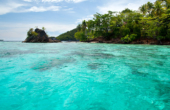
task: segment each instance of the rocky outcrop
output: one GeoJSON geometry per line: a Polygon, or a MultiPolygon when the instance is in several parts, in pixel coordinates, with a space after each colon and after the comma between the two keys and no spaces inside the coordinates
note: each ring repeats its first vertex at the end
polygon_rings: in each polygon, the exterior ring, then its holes
{"type": "Polygon", "coordinates": [[[25,42],[28,43],[26,42],[37,43],[51,43],[60,42],[62,41],[50,39],[45,32],[46,31],[36,28],[34,32],[33,33],[35,34],[32,34],[28,37],[24,40],[26,41],[22,41],[25,42]]]}
{"type": "Polygon", "coordinates": [[[60,40],[54,39],[49,38],[49,43],[51,43],[62,42],[60,40]]]}

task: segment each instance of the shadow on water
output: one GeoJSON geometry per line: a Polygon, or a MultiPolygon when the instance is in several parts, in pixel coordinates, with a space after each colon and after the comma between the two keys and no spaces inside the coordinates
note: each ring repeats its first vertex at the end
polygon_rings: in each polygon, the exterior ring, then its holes
{"type": "MultiPolygon", "coordinates": [[[[153,74],[152,75],[153,71],[150,73],[146,73],[148,72],[155,69],[154,65],[148,64],[146,62],[140,64],[139,62],[137,63],[125,63],[127,66],[131,68],[132,74],[133,75],[135,75],[135,78],[142,77],[146,79],[144,80],[146,80],[153,83],[155,85],[150,88],[154,88],[155,89],[154,92],[156,96],[154,97],[157,97],[155,101],[154,99],[152,105],[159,106],[160,108],[164,108],[161,110],[169,110],[170,108],[170,81],[168,80],[160,80],[159,76],[160,75],[155,73],[153,74]],[[148,71],[144,72],[139,71],[142,67],[143,69],[145,67],[151,67],[149,68],[145,68],[148,71]],[[148,66],[143,65],[145,64],[146,63],[146,65],[148,66]]],[[[161,67],[163,66],[163,62],[156,62],[156,66],[157,64],[160,68],[161,67]]],[[[161,74],[165,74],[167,73],[163,73],[161,74]]],[[[154,63],[153,61],[152,63],[154,63]]],[[[145,87],[144,85],[143,87],[145,87]]]]}
{"type": "Polygon", "coordinates": [[[101,63],[91,63],[87,65],[88,68],[92,70],[97,70],[99,67],[100,69],[100,66],[104,64],[101,63]]]}
{"type": "Polygon", "coordinates": [[[21,55],[33,53],[35,51],[27,51],[13,50],[7,50],[5,51],[0,51],[0,58],[8,58],[15,57],[17,55],[21,55]]]}
{"type": "Polygon", "coordinates": [[[55,67],[55,68],[59,69],[63,69],[59,67],[67,67],[66,64],[75,62],[76,60],[72,58],[67,59],[69,58],[64,58],[62,59],[52,59],[48,60],[50,59],[46,60],[48,59],[43,59],[43,61],[36,62],[31,68],[34,70],[43,71],[45,71],[55,67]]]}
{"type": "Polygon", "coordinates": [[[102,104],[104,103],[96,103],[98,102],[90,104],[88,110],[107,110],[107,109],[103,107],[106,107],[102,104]]]}
{"type": "Polygon", "coordinates": [[[157,101],[161,101],[164,102],[165,106],[164,104],[165,107],[164,110],[169,110],[170,108],[170,81],[162,81],[162,82],[158,80],[154,80],[157,84],[155,88],[158,92],[158,98],[159,100],[157,101]]]}
{"type": "Polygon", "coordinates": [[[115,57],[113,54],[101,53],[85,52],[79,52],[75,51],[77,52],[73,52],[70,54],[66,54],[66,56],[71,55],[78,56],[82,58],[88,57],[91,58],[100,59],[98,58],[103,59],[109,59],[115,57]]]}

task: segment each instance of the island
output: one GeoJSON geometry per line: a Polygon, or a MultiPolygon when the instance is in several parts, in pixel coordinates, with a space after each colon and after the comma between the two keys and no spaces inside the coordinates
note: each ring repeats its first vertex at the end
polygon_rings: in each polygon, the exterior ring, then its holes
{"type": "Polygon", "coordinates": [[[23,43],[57,43],[62,41],[55,39],[52,37],[48,37],[48,36],[45,31],[45,28],[44,30],[42,29],[36,28],[35,31],[32,27],[27,33],[27,37],[24,42],[23,40],[23,43]]]}
{"type": "Polygon", "coordinates": [[[102,14],[98,13],[94,14],[94,18],[87,20],[83,20],[77,27],[77,31],[74,35],[76,39],[82,42],[97,43],[104,43],[125,44],[145,44],[166,45],[170,45],[170,2],[158,0],[153,3],[149,2],[148,2],[140,7],[138,11],[132,10],[128,8],[125,9],[120,12],[112,11],[108,11],[108,13],[102,14]]]}

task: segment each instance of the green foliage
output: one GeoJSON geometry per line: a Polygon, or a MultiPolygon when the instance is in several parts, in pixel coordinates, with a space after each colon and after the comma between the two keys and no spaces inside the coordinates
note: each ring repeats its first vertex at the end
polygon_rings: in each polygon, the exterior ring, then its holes
{"type": "Polygon", "coordinates": [[[82,31],[85,32],[86,30],[87,25],[85,19],[82,23],[82,31]]]}
{"type": "Polygon", "coordinates": [[[122,38],[122,41],[127,42],[127,43],[132,41],[135,39],[141,40],[141,38],[146,39],[144,38],[149,38],[157,40],[166,39],[170,39],[170,11],[170,0],[156,0],[154,3],[148,2],[140,7],[139,6],[140,13],[136,11],[133,11],[127,8],[121,12],[117,13],[117,12],[108,11],[108,13],[104,14],[100,14],[98,13],[94,14],[94,18],[91,20],[86,21],[82,21],[82,24],[78,25],[77,29],[79,33],[75,34],[79,40],[83,41],[93,39],[98,37],[102,37],[106,39],[107,40],[117,38],[122,38]]]}
{"type": "Polygon", "coordinates": [[[82,30],[81,25],[80,23],[77,27],[77,30],[80,31],[82,30]]]}
{"type": "Polygon", "coordinates": [[[76,41],[76,37],[75,39],[74,35],[77,31],[77,29],[74,29],[72,30],[62,34],[55,38],[61,41],[76,41]]]}
{"type": "Polygon", "coordinates": [[[38,35],[38,33],[34,32],[32,32],[32,35],[37,37],[38,35]]]}
{"type": "Polygon", "coordinates": [[[126,9],[121,12],[124,13],[131,13],[133,11],[128,8],[126,8],[126,9]]]}
{"type": "Polygon", "coordinates": [[[166,38],[169,39],[170,39],[170,29],[168,29],[167,32],[166,38]]]}
{"type": "Polygon", "coordinates": [[[94,39],[95,38],[93,30],[92,31],[87,33],[87,38],[90,39],[94,39]]]}
{"type": "Polygon", "coordinates": [[[41,27],[43,28],[41,29],[45,31],[45,27],[41,27]]]}
{"type": "Polygon", "coordinates": [[[162,40],[166,38],[163,36],[157,36],[157,40],[162,40]]]}
{"type": "Polygon", "coordinates": [[[137,38],[137,34],[131,34],[130,37],[131,41],[133,41],[137,38]]]}
{"type": "Polygon", "coordinates": [[[126,36],[121,38],[122,41],[126,43],[129,43],[135,40],[137,36],[137,34],[132,34],[129,36],[130,35],[126,35],[126,36]]]}
{"type": "Polygon", "coordinates": [[[126,35],[126,36],[121,38],[122,41],[126,43],[129,43],[131,40],[129,36],[130,35],[126,35]]]}
{"type": "Polygon", "coordinates": [[[154,10],[155,12],[155,16],[159,16],[160,17],[163,13],[164,12],[163,7],[160,1],[156,1],[155,4],[154,10]]]}
{"type": "Polygon", "coordinates": [[[130,29],[124,26],[123,25],[120,29],[120,32],[122,36],[125,36],[130,34],[130,29]]]}
{"type": "Polygon", "coordinates": [[[144,16],[147,12],[147,5],[145,4],[143,5],[138,9],[143,13],[144,16]]]}
{"type": "Polygon", "coordinates": [[[75,38],[80,41],[86,41],[87,39],[86,35],[82,32],[76,32],[75,34],[75,38]]]}
{"type": "Polygon", "coordinates": [[[139,24],[134,23],[133,28],[133,33],[135,33],[136,34],[138,39],[140,39],[141,35],[141,25],[139,24]]]}
{"type": "Polygon", "coordinates": [[[33,28],[29,28],[31,29],[27,32],[27,39],[31,37],[37,37],[38,35],[39,34],[34,31],[33,32],[33,28]]]}

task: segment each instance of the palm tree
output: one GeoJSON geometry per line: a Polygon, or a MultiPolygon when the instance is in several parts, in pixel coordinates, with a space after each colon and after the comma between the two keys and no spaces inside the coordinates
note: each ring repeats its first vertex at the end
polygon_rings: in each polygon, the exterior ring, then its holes
{"type": "Polygon", "coordinates": [[[153,3],[149,2],[147,4],[147,12],[149,13],[149,17],[150,16],[154,8],[154,7],[153,3]]]}
{"type": "Polygon", "coordinates": [[[166,0],[166,7],[169,8],[170,8],[170,0],[166,0]]]}
{"type": "Polygon", "coordinates": [[[156,1],[154,5],[154,11],[156,16],[161,16],[164,11],[162,5],[160,1],[156,1]]]}
{"type": "Polygon", "coordinates": [[[93,19],[95,23],[94,22],[95,26],[95,31],[100,31],[101,25],[101,14],[97,13],[98,14],[94,14],[94,18],[93,19]]]}
{"type": "Polygon", "coordinates": [[[143,5],[138,9],[143,13],[144,16],[146,14],[147,10],[147,5],[145,4],[143,5]]]}
{"type": "Polygon", "coordinates": [[[170,0],[156,0],[159,1],[164,4],[167,9],[170,8],[170,0]]]}
{"type": "Polygon", "coordinates": [[[82,23],[82,29],[84,33],[86,30],[87,24],[86,26],[86,22],[85,19],[82,23]]]}
{"type": "Polygon", "coordinates": [[[94,21],[92,20],[90,20],[86,22],[88,29],[89,32],[93,30],[94,28],[94,21]]]}
{"type": "Polygon", "coordinates": [[[86,37],[86,42],[88,40],[87,37],[86,29],[87,25],[85,19],[82,23],[82,30],[84,34],[86,37]]]}
{"type": "Polygon", "coordinates": [[[80,23],[77,27],[77,29],[80,33],[81,29],[81,27],[80,23]]]}

